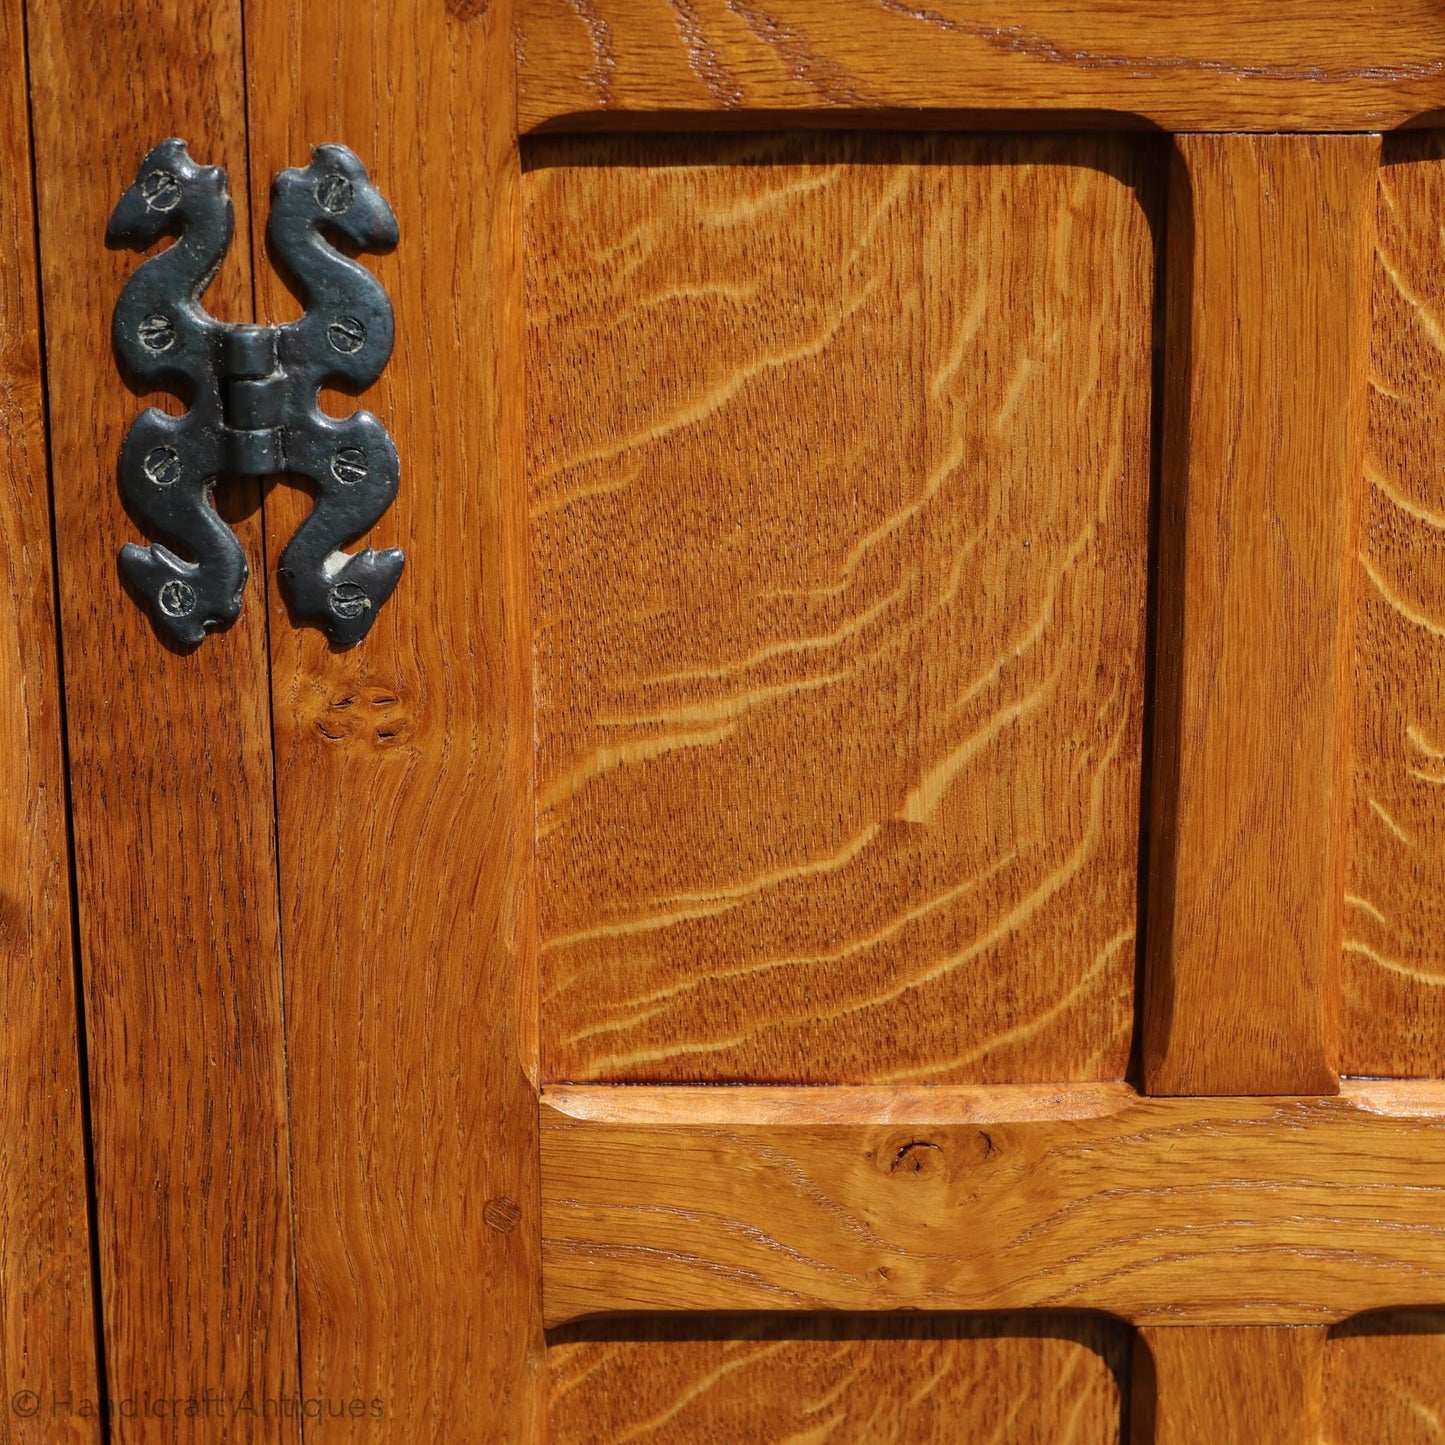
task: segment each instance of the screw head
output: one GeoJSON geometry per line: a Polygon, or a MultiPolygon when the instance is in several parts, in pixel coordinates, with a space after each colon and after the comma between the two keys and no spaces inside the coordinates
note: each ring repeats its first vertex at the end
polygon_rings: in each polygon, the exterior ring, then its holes
{"type": "Polygon", "coordinates": [[[328,595],[328,605],[332,613],[340,619],[349,620],[360,616],[371,607],[371,601],[362,588],[354,583],[343,582],[332,587],[328,595]]]}
{"type": "Polygon", "coordinates": [[[179,480],[181,473],[180,459],[177,452],[169,446],[158,446],[151,449],[145,456],[142,462],[144,473],[151,482],[160,487],[169,487],[179,480]]]}
{"type": "Polygon", "coordinates": [[[160,212],[168,212],[176,207],[181,197],[181,187],[178,177],[170,170],[158,169],[149,173],[141,182],[140,191],[148,209],[160,212]]]}
{"type": "Polygon", "coordinates": [[[363,481],[369,473],[369,459],[362,449],[355,447],[342,447],[334,454],[330,466],[331,473],[338,482],[350,485],[363,481]]]}
{"type": "Polygon", "coordinates": [[[351,182],[344,176],[336,172],[332,172],[323,177],[318,183],[315,190],[316,199],[324,210],[334,215],[344,214],[353,204],[355,192],[351,182]]]}
{"type": "Polygon", "coordinates": [[[153,352],[164,352],[174,347],[177,337],[175,326],[171,318],[158,314],[152,314],[144,319],[139,326],[139,339],[145,348],[153,352]]]}
{"type": "Polygon", "coordinates": [[[186,616],[194,610],[196,603],[195,591],[186,583],[178,580],[170,580],[163,584],[158,595],[160,609],[169,616],[178,618],[186,616]]]}
{"type": "Polygon", "coordinates": [[[329,343],[335,351],[344,354],[353,354],[361,348],[366,338],[366,331],[362,322],[353,316],[342,316],[332,321],[329,325],[327,335],[329,343]]]}

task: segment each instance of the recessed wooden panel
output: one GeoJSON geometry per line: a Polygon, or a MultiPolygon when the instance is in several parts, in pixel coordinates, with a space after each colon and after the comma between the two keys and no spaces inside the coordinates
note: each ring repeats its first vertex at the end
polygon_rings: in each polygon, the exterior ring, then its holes
{"type": "MultiPolygon", "coordinates": [[[[1369,427],[1358,557],[1354,680],[1353,779],[1344,921],[1342,1052],[1347,1073],[1445,1076],[1445,427],[1445,233],[1445,138],[1438,132],[1387,138],[1378,193],[1369,427]]],[[[1402,1312],[1346,1320],[1332,1335],[1325,1377],[1323,1439],[1335,1445],[1437,1441],[1445,1415],[1445,1314],[1402,1312]]]]}
{"type": "Polygon", "coordinates": [[[1323,1402],[1324,1427],[1320,1438],[1329,1445],[1436,1445],[1445,1433],[1445,1311],[1397,1311],[1348,1319],[1332,1331],[1326,1355],[1323,1402]]]}
{"type": "Polygon", "coordinates": [[[997,1317],[801,1316],[724,1317],[720,1320],[586,1323],[560,1333],[548,1353],[551,1437],[556,1445],[627,1441],[639,1445],[691,1445],[702,1440],[754,1445],[831,1441],[907,1445],[994,1439],[1017,1445],[1118,1442],[1127,1387],[1128,1331],[1103,1317],[1034,1315],[997,1317]]]}
{"type": "Polygon", "coordinates": [[[1153,146],[1109,139],[786,137],[755,141],[549,143],[531,152],[524,201],[544,1076],[555,1079],[834,1081],[1119,1078],[1127,1065],[1133,1015],[1153,304],[1153,146]]]}
{"type": "Polygon", "coordinates": [[[1445,1076],[1445,424],[1445,138],[1433,133],[1392,138],[1386,145],[1377,212],[1371,388],[1365,496],[1359,533],[1354,680],[1354,757],[1343,958],[1343,1067],[1350,1074],[1445,1076]]]}

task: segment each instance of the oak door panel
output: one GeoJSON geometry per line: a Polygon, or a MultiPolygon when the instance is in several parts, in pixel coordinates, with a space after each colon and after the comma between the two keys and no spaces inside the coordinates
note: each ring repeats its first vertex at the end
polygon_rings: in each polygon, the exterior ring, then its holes
{"type": "Polygon", "coordinates": [[[0,1442],[97,1440],[97,1420],[26,1414],[24,1390],[37,1399],[98,1399],[77,1003],[74,971],[60,685],[41,373],[37,267],[25,87],[24,24],[20,0],[0,0],[0,750],[4,771],[0,795],[0,1012],[5,1034],[0,1059],[0,1398],[0,1442]]]}
{"type": "Polygon", "coordinates": [[[1343,1064],[1346,1074],[1445,1076],[1445,426],[1445,238],[1438,219],[1445,211],[1445,137],[1432,132],[1389,139],[1379,177],[1369,423],[1363,508],[1359,531],[1354,682],[1353,796],[1350,819],[1343,968],[1343,1064]]]}
{"type": "Polygon", "coordinates": [[[1392,1445],[1430,1445],[1440,1439],[1445,1415],[1445,1312],[1398,1311],[1349,1319],[1332,1331],[1325,1358],[1322,1445],[1374,1445],[1387,1440],[1392,1445]]]}
{"type": "MultiPolygon", "coordinates": [[[[232,321],[252,317],[240,3],[217,4],[203,15],[175,0],[129,0],[96,7],[31,0],[28,29],[80,951],[85,995],[105,1366],[113,1400],[162,1395],[289,1397],[299,1388],[270,722],[267,713],[263,554],[256,482],[229,487],[220,506],[245,547],[252,579],[239,621],[192,651],[166,647],[120,581],[117,550],[141,535],[116,486],[116,455],[127,428],[146,403],[122,385],[108,341],[111,308],[138,258],[102,244],[110,212],[155,139],[187,137],[198,160],[228,167],[239,238],[205,298],[210,311],[232,321]]],[[[116,1428],[124,1440],[174,1438],[174,1423],[132,1407],[137,1417],[116,1428]]],[[[255,1421],[251,1440],[299,1440],[297,1417],[270,1413],[255,1421]]],[[[225,1438],[214,1416],[194,1426],[198,1438],[225,1438]]]]}
{"type": "MultiPolygon", "coordinates": [[[[379,384],[361,399],[393,433],[404,468],[399,497],[365,542],[405,549],[407,570],[363,646],[335,653],[317,630],[295,628],[279,595],[270,598],[282,939],[285,947],[301,1369],[309,1395],[377,1402],[382,1418],[306,1425],[308,1438],[528,1445],[540,1438],[542,1386],[536,1195],[534,929],[529,907],[530,731],[522,508],[519,164],[515,142],[511,4],[442,1],[246,0],[254,206],[260,215],[275,170],[303,163],[313,142],[337,141],[354,147],[396,212],[402,239],[394,254],[366,259],[395,303],[397,347],[379,384]]],[[[266,498],[267,551],[275,559],[312,504],[305,489],[279,486],[266,498]]],[[[268,320],[291,314],[295,304],[258,255],[258,301],[268,320]]]]}
{"type": "Polygon", "coordinates": [[[1154,284],[1155,148],[1115,139],[785,136],[750,140],[547,142],[530,149],[524,199],[543,1075],[551,1079],[837,1081],[1119,1078],[1127,1065],[1133,1022],[1154,284]]]}
{"type": "Polygon", "coordinates": [[[549,1350],[549,1421],[554,1445],[690,1445],[699,1441],[745,1441],[755,1445],[830,1441],[906,1445],[994,1439],[1020,1445],[1069,1440],[1079,1445],[1120,1441],[1128,1386],[1129,1330],[1103,1317],[1036,1314],[1025,1316],[763,1316],[584,1324],[559,1334],[549,1350]]]}

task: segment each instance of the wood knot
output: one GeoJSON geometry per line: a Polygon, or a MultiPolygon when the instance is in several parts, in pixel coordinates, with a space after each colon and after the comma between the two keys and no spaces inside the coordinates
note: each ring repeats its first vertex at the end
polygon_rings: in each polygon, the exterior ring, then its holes
{"type": "Polygon", "coordinates": [[[982,1164],[1000,1152],[993,1135],[988,1130],[980,1129],[967,1138],[958,1154],[966,1164],[973,1165],[982,1164]]]}
{"type": "Polygon", "coordinates": [[[315,721],[316,730],[329,741],[338,742],[365,739],[379,747],[393,746],[405,739],[412,722],[409,709],[396,690],[382,686],[354,688],[343,689],[323,704],[315,721]]]}
{"type": "Polygon", "coordinates": [[[895,1152],[889,1171],[893,1174],[906,1173],[917,1175],[931,1175],[942,1168],[942,1150],[940,1146],[928,1140],[910,1140],[895,1152]]]}
{"type": "Polygon", "coordinates": [[[505,1235],[511,1233],[517,1226],[521,1218],[521,1208],[516,1202],[504,1196],[497,1196],[488,1200],[483,1207],[483,1218],[486,1225],[496,1233],[505,1235]]]}

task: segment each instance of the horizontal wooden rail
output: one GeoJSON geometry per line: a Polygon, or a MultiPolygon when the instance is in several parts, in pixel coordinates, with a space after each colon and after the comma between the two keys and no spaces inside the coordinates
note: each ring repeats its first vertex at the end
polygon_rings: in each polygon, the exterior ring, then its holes
{"type": "Polygon", "coordinates": [[[1092,111],[1097,123],[1140,123],[1169,130],[1364,131],[1395,128],[1445,106],[1445,12],[1435,0],[1393,0],[1387,13],[1362,0],[1222,0],[1205,7],[1151,0],[1103,0],[1082,6],[1023,0],[698,0],[684,7],[661,0],[519,0],[519,120],[522,130],[610,125],[786,123],[789,116],[878,125],[965,114],[971,123],[1050,123],[1046,116],[1075,127],[1092,111]]]}
{"type": "Polygon", "coordinates": [[[1322,1324],[1371,1308],[1445,1305],[1445,1084],[1348,1082],[1332,1098],[1142,1098],[1124,1085],[976,1088],[553,1087],[542,1098],[544,1309],[549,1326],[594,1313],[653,1310],[1097,1309],[1140,1323],[1322,1324]]]}

